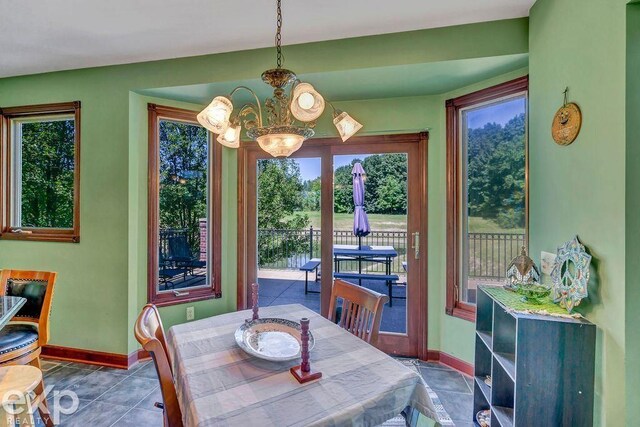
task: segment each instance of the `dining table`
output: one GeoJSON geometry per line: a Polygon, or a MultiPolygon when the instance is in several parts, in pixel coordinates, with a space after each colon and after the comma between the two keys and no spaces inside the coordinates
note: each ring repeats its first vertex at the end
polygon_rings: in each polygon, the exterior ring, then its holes
{"type": "Polygon", "coordinates": [[[262,307],[258,310],[260,318],[281,318],[296,321],[306,317],[310,319],[310,328],[315,344],[310,353],[311,370],[322,372],[322,378],[301,385],[288,370],[301,361],[274,362],[256,358],[244,352],[236,343],[234,331],[253,315],[251,310],[233,312],[173,326],[167,332],[167,344],[173,371],[178,399],[185,427],[227,426],[377,426],[407,410],[416,411],[435,421],[437,425],[453,425],[442,405],[418,373],[318,314],[299,304],[262,307]]]}
{"type": "Polygon", "coordinates": [[[19,311],[26,302],[25,298],[13,296],[0,296],[0,329],[2,329],[19,311]]]}

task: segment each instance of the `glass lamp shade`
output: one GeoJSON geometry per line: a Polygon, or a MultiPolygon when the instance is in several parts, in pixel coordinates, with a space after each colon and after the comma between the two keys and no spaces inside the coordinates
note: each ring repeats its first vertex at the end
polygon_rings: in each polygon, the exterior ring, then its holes
{"type": "Polygon", "coordinates": [[[309,122],[315,120],[323,113],[325,106],[324,98],[314,88],[310,83],[299,83],[293,90],[290,107],[292,113],[295,118],[303,122],[309,122]]]}
{"type": "Polygon", "coordinates": [[[197,119],[200,124],[211,132],[218,134],[224,133],[229,125],[229,120],[233,107],[231,100],[223,96],[216,96],[206,108],[197,115],[197,119]]]}
{"type": "Polygon", "coordinates": [[[302,146],[304,139],[303,135],[289,134],[268,134],[260,136],[256,139],[260,147],[265,151],[275,157],[286,157],[297,151],[302,146]]]}
{"type": "Polygon", "coordinates": [[[239,125],[234,126],[230,125],[225,131],[225,132],[219,135],[216,140],[221,144],[230,148],[239,148],[240,142],[241,126],[239,125]]]}
{"type": "Polygon", "coordinates": [[[343,142],[348,139],[361,129],[364,126],[358,122],[345,112],[341,112],[334,117],[333,122],[338,131],[343,142]]]}

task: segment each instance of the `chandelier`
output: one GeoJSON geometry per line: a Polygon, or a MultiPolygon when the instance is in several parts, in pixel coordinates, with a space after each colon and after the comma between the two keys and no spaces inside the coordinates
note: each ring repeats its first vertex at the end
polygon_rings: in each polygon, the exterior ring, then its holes
{"type": "Polygon", "coordinates": [[[305,140],[313,136],[317,120],[323,113],[326,101],[333,109],[333,122],[342,140],[345,141],[361,129],[362,125],[345,112],[337,109],[329,102],[309,83],[300,81],[294,72],[282,67],[281,29],[282,23],[281,0],[277,0],[277,26],[275,42],[277,54],[276,67],[262,72],[262,80],[273,88],[273,97],[265,99],[263,108],[255,92],[246,86],[238,86],[227,96],[216,96],[206,108],[196,116],[201,125],[218,136],[215,140],[228,147],[237,149],[240,145],[240,136],[244,125],[247,136],[258,143],[262,149],[275,157],[287,157],[300,148],[305,140]],[[250,92],[255,101],[244,104],[234,114],[233,95],[242,90],[250,92]],[[266,118],[262,115],[266,110],[266,118]]]}

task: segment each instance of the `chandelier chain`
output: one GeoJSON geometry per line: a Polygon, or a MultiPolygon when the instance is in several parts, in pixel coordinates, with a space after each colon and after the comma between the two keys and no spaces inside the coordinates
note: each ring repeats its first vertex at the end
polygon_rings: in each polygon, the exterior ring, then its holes
{"type": "Polygon", "coordinates": [[[277,68],[281,68],[282,64],[282,58],[281,39],[282,17],[281,4],[281,0],[277,0],[277,29],[275,37],[275,41],[277,52],[277,68]]]}

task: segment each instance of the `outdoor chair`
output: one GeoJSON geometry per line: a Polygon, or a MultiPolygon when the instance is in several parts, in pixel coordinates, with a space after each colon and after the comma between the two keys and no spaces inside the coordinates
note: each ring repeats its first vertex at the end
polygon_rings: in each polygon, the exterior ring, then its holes
{"type": "MultiPolygon", "coordinates": [[[[3,270],[0,274],[0,295],[15,296],[25,298],[26,302],[18,312],[0,332],[0,367],[16,365],[30,365],[41,370],[39,355],[43,346],[47,344],[49,339],[49,322],[52,300],[57,273],[53,272],[10,270],[3,270]]],[[[38,401],[43,402],[38,408],[42,419],[47,427],[54,425],[49,412],[46,397],[44,384],[42,378],[34,390],[38,401]]]]}
{"type": "Polygon", "coordinates": [[[348,331],[352,333],[370,344],[376,346],[378,338],[382,313],[384,305],[390,298],[387,296],[342,280],[336,279],[333,284],[329,309],[329,319],[348,331]],[[338,299],[342,299],[342,305],[338,308],[338,299]]]}
{"type": "Polygon", "coordinates": [[[171,365],[162,322],[157,309],[154,304],[147,304],[143,308],[135,323],[134,330],[135,337],[142,346],[151,356],[156,369],[163,401],[162,403],[155,403],[155,406],[163,409],[163,413],[164,427],[183,427],[182,414],[178,403],[171,365]]]}
{"type": "Polygon", "coordinates": [[[192,275],[196,268],[202,268],[206,267],[206,262],[198,260],[198,257],[194,256],[186,238],[187,237],[183,235],[168,238],[169,255],[166,260],[173,262],[176,268],[186,268],[192,275]]]}
{"type": "Polygon", "coordinates": [[[176,285],[172,281],[173,278],[181,274],[183,275],[183,281],[186,281],[186,275],[188,271],[186,268],[173,268],[172,263],[165,258],[163,254],[161,248],[159,251],[159,277],[160,283],[164,284],[168,288],[172,288],[176,285]]]}

